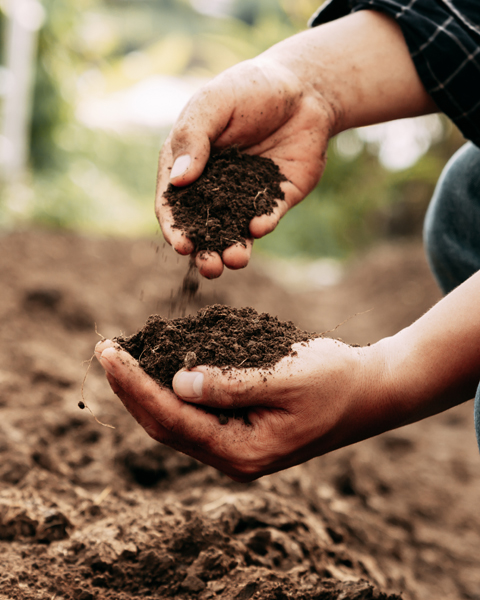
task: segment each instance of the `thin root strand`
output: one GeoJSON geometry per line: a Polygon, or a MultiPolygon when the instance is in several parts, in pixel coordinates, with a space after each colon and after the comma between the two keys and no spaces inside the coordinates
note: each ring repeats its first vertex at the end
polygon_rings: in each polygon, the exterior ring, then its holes
{"type": "Polygon", "coordinates": [[[335,331],[340,327],[353,318],[367,313],[372,311],[374,309],[372,308],[362,312],[356,313],[355,314],[350,316],[337,325],[332,329],[321,333],[320,335],[323,336],[328,333],[331,333],[335,331]]]}
{"type": "MultiPolygon", "coordinates": [[[[102,334],[98,332],[97,328],[97,324],[95,322],[95,333],[103,340],[107,339],[102,335],[102,334]]],[[[143,293],[143,290],[142,291],[143,293]]]]}
{"type": "Polygon", "coordinates": [[[84,394],[84,388],[87,376],[89,371],[91,367],[92,362],[95,357],[95,352],[91,358],[83,363],[82,364],[88,363],[88,366],[82,382],[81,389],[81,399],[78,403],[78,407],[82,410],[86,408],[91,414],[95,421],[100,425],[108,428],[115,429],[115,427],[111,425],[101,422],[95,415],[88,405],[86,404],[84,394]]]}
{"type": "Polygon", "coordinates": [[[95,415],[88,405],[83,402],[84,406],[90,413],[96,422],[100,425],[107,428],[114,429],[115,429],[115,427],[109,424],[104,423],[99,420],[95,415]]]}

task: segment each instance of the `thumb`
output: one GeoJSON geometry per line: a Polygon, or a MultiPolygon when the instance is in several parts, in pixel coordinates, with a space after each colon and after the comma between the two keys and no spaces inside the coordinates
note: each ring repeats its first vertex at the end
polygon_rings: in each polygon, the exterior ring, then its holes
{"type": "Polygon", "coordinates": [[[227,127],[230,121],[234,105],[232,101],[230,89],[221,83],[220,77],[206,85],[192,97],[183,110],[170,135],[170,140],[172,163],[170,174],[170,182],[176,186],[185,186],[196,180],[202,173],[209,157],[212,145],[227,127]]]}
{"type": "Polygon", "coordinates": [[[191,370],[183,369],[176,373],[172,382],[174,393],[182,399],[188,402],[216,408],[237,408],[258,405],[260,396],[264,405],[267,401],[265,395],[269,386],[264,372],[256,369],[233,369],[226,372],[218,368],[201,366],[191,370]]]}

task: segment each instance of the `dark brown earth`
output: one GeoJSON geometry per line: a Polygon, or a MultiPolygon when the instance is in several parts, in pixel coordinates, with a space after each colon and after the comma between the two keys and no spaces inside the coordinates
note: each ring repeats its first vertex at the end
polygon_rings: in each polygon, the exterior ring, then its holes
{"type": "MultiPolygon", "coordinates": [[[[152,441],[134,421],[112,393],[98,364],[94,360],[85,386],[85,400],[99,418],[116,429],[101,428],[87,411],[78,410],[81,382],[99,333],[109,338],[138,331],[153,312],[169,317],[170,295],[180,286],[187,264],[157,240],[107,240],[64,234],[26,231],[0,237],[0,483],[0,600],[53,600],[236,599],[358,599],[451,600],[480,599],[480,459],[474,438],[471,403],[419,423],[391,432],[249,484],[235,484],[216,471],[152,441]]],[[[383,245],[352,263],[339,285],[297,293],[287,281],[281,287],[266,275],[268,265],[255,258],[243,272],[226,272],[217,281],[203,281],[193,311],[214,303],[251,307],[293,322],[305,331],[326,331],[359,312],[333,334],[350,343],[364,344],[394,333],[426,311],[439,297],[419,244],[383,245]]]]}
{"type": "Polygon", "coordinates": [[[249,224],[253,217],[272,213],[278,202],[284,200],[284,194],[279,184],[286,179],[281,173],[277,165],[270,159],[246,154],[233,147],[211,155],[203,173],[194,183],[184,187],[176,187],[170,184],[164,194],[167,204],[171,206],[175,227],[183,230],[193,243],[196,252],[215,251],[221,254],[227,248],[237,243],[245,244],[246,238],[250,237],[249,224]]]}
{"type": "Polygon", "coordinates": [[[162,386],[172,389],[173,375],[183,367],[192,368],[196,365],[210,365],[222,368],[257,368],[266,369],[274,365],[284,357],[295,353],[292,349],[292,344],[307,341],[321,335],[300,330],[291,322],[280,321],[277,317],[264,313],[259,314],[256,310],[250,307],[236,308],[218,304],[213,304],[203,308],[195,314],[170,320],[159,315],[150,316],[145,325],[139,332],[127,337],[119,336],[114,340],[134,357],[145,371],[162,386]]]}

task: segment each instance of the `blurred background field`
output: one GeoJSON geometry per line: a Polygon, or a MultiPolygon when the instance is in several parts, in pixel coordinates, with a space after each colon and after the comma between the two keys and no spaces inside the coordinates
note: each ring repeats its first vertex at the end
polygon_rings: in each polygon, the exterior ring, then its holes
{"type": "MultiPolygon", "coordinates": [[[[252,57],[278,41],[305,28],[310,15],[319,7],[317,0],[41,0],[0,0],[1,36],[0,102],[3,125],[0,140],[0,160],[3,176],[0,191],[0,228],[9,229],[34,225],[126,236],[150,235],[158,231],[153,209],[157,158],[161,144],[186,101],[202,83],[233,64],[252,57]],[[23,128],[26,141],[25,161],[18,171],[11,166],[13,148],[6,123],[8,116],[7,98],[16,82],[9,55],[9,34],[13,20],[18,19],[30,32],[34,48],[30,57],[31,97],[23,128]]],[[[330,143],[328,166],[322,181],[313,193],[284,219],[274,234],[256,242],[256,252],[272,256],[308,259],[323,257],[341,259],[380,240],[420,236],[423,216],[440,171],[451,154],[463,141],[459,133],[446,119],[433,115],[426,117],[344,132],[330,143]]],[[[16,57],[22,48],[13,48],[16,57]]]]}

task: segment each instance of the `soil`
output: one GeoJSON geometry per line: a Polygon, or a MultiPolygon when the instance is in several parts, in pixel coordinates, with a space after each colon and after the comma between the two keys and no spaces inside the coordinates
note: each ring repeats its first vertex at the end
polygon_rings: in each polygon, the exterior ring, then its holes
{"type": "Polygon", "coordinates": [[[180,286],[175,295],[173,295],[173,289],[172,292],[170,310],[169,314],[179,312],[181,316],[185,316],[189,305],[195,304],[195,300],[199,289],[200,281],[200,277],[198,269],[195,262],[195,255],[191,254],[187,271],[180,286]]]}
{"type": "MultiPolygon", "coordinates": [[[[138,331],[151,313],[170,316],[171,291],[179,288],[187,263],[158,240],[99,239],[64,233],[26,231],[0,236],[0,276],[3,283],[0,299],[0,600],[136,600],[152,599],[357,600],[455,600],[480,598],[480,514],[480,463],[473,430],[471,403],[249,484],[236,484],[214,470],[151,440],[114,397],[97,362],[93,361],[85,387],[85,401],[101,421],[115,426],[114,430],[99,426],[88,412],[77,408],[82,380],[99,333],[109,338],[138,331]]],[[[268,277],[268,264],[254,256],[251,266],[240,272],[226,272],[216,281],[202,281],[191,311],[216,303],[265,311],[306,331],[328,331],[352,315],[372,309],[348,321],[333,333],[350,343],[371,343],[410,324],[440,297],[418,243],[381,246],[351,264],[338,285],[298,293],[285,281],[280,285],[268,277]]]]}
{"type": "Polygon", "coordinates": [[[251,156],[241,152],[235,146],[217,153],[212,153],[200,178],[190,185],[183,187],[176,187],[170,184],[164,194],[167,204],[171,206],[174,220],[174,226],[185,231],[189,239],[193,242],[196,252],[215,251],[221,254],[227,248],[237,243],[246,244],[246,238],[250,238],[249,223],[253,217],[272,213],[278,202],[285,199],[279,183],[286,180],[275,163],[270,159],[257,156],[251,156]]]}
{"type": "Polygon", "coordinates": [[[306,341],[321,336],[300,330],[291,322],[284,322],[267,313],[259,313],[251,307],[238,308],[215,304],[201,309],[196,314],[174,319],[167,319],[159,315],[151,315],[145,325],[140,331],[128,337],[120,336],[114,339],[138,361],[141,367],[162,386],[172,389],[172,380],[176,372],[184,367],[192,369],[195,365],[211,365],[227,370],[233,368],[254,368],[267,369],[289,354],[294,355],[292,344],[306,341]]]}

